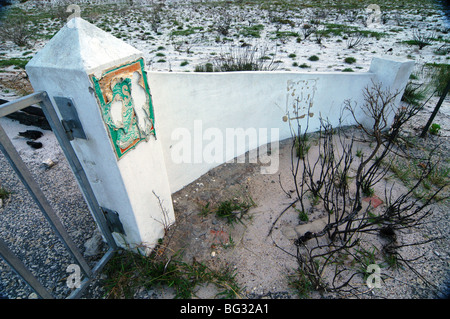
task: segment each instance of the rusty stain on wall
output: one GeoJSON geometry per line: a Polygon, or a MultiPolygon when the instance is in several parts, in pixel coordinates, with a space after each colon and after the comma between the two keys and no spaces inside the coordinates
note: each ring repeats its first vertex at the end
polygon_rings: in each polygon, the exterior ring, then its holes
{"type": "Polygon", "coordinates": [[[317,83],[318,79],[307,79],[296,81],[288,80],[287,83],[286,113],[282,118],[284,122],[301,119],[305,118],[306,116],[313,117],[314,113],[309,111],[313,108],[315,93],[317,89],[317,83]]]}

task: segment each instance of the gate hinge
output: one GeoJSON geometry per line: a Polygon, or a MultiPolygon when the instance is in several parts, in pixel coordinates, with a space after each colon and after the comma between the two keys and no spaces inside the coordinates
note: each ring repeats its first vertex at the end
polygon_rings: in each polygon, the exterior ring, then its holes
{"type": "Polygon", "coordinates": [[[69,140],[73,140],[74,138],[87,139],[81,123],[79,119],[77,111],[73,101],[71,98],[63,97],[54,97],[54,100],[58,108],[62,118],[61,122],[64,129],[69,140]]]}
{"type": "Polygon", "coordinates": [[[102,207],[101,208],[101,209],[105,217],[108,226],[111,232],[116,232],[125,235],[125,231],[119,217],[118,213],[109,209],[102,207]]]}

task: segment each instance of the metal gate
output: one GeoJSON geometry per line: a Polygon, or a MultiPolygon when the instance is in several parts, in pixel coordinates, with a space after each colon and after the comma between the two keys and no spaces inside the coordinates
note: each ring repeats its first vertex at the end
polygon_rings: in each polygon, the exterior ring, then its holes
{"type": "MultiPolygon", "coordinates": [[[[7,135],[0,124],[0,148],[53,229],[78,264],[85,276],[83,281],[78,286],[67,298],[71,299],[80,297],[83,292],[112,256],[117,247],[111,232],[111,226],[106,219],[102,209],[99,205],[83,169],[69,141],[74,138],[70,127],[64,121],[60,121],[53,105],[46,92],[38,92],[7,103],[0,106],[0,118],[34,104],[40,105],[52,129],[77,180],[85,199],[102,234],[108,245],[109,249],[97,263],[91,268],[71,238],[36,182],[7,135]]],[[[40,298],[49,299],[55,298],[26,267],[22,261],[10,250],[4,241],[0,237],[0,255],[6,262],[36,293],[40,298]]]]}

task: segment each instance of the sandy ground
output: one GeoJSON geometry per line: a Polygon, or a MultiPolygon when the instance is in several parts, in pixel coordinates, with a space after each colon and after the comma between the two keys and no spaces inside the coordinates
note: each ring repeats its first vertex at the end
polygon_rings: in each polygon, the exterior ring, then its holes
{"type": "MultiPolygon", "coordinates": [[[[169,237],[169,250],[182,251],[186,261],[194,259],[212,266],[231,266],[237,273],[238,282],[244,287],[242,298],[298,298],[297,294],[288,283],[298,266],[295,256],[296,250],[294,240],[307,231],[319,231],[324,227],[326,219],[320,207],[309,210],[309,222],[305,224],[301,223],[295,208],[286,209],[295,199],[294,184],[291,169],[291,139],[280,142],[280,170],[274,175],[260,174],[260,166],[256,164],[227,163],[209,172],[173,196],[175,209],[177,213],[177,222],[169,237]],[[213,207],[223,200],[240,200],[250,198],[256,203],[244,216],[242,224],[230,225],[211,214],[204,217],[199,214],[208,202],[213,207]]],[[[429,280],[445,290],[445,280],[448,276],[448,226],[445,222],[436,228],[446,237],[435,244],[405,252],[408,258],[422,253],[429,264],[425,267],[420,265],[420,272],[429,280]],[[430,264],[435,266],[429,271],[430,264]]],[[[403,273],[385,269],[386,284],[381,289],[359,297],[392,298],[411,298],[436,296],[436,292],[405,270],[403,273]]],[[[406,188],[399,181],[388,179],[379,183],[375,189],[375,194],[384,199],[384,187],[396,184],[391,195],[396,198],[405,192],[406,188]]],[[[448,204],[434,207],[436,220],[448,219],[448,204]]],[[[217,291],[210,286],[197,291],[198,298],[213,298],[217,291]]],[[[406,240],[418,239],[422,236],[430,236],[430,229],[410,234],[404,234],[406,240]]],[[[346,298],[355,296],[350,294],[324,295],[311,293],[313,298],[330,297],[346,298]]],[[[312,160],[318,155],[319,150],[317,146],[312,146],[308,154],[312,160]]],[[[362,143],[357,148],[367,152],[371,149],[368,143],[362,143]]],[[[377,240],[369,239],[374,245],[377,240]]],[[[364,288],[364,282],[359,283],[364,288]]]]}
{"type": "MultiPolygon", "coordinates": [[[[292,257],[274,246],[274,241],[292,253],[296,253],[289,239],[279,232],[275,232],[273,236],[269,236],[270,229],[278,214],[293,200],[289,198],[280,190],[279,175],[266,175],[260,174],[260,166],[256,164],[227,163],[213,170],[173,196],[175,208],[179,216],[173,240],[174,248],[170,248],[176,250],[183,247],[186,259],[194,258],[206,261],[218,266],[231,266],[237,273],[237,279],[246,290],[246,294],[264,294],[269,292],[279,294],[286,294],[288,290],[286,274],[296,268],[295,261],[292,257]],[[222,219],[216,217],[213,213],[205,217],[199,216],[199,210],[209,203],[212,210],[221,202],[226,200],[247,201],[251,199],[256,205],[242,216],[242,223],[234,223],[230,225],[222,219]]],[[[286,140],[284,151],[280,156],[280,178],[283,184],[287,189],[292,190],[292,181],[289,181],[290,171],[290,154],[285,151],[291,148],[286,140]]],[[[281,224],[298,222],[295,213],[282,220],[281,224]]]]}

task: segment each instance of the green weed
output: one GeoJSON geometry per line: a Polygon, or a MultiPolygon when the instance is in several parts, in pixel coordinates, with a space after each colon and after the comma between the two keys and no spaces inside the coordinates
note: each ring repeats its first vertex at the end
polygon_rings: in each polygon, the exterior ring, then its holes
{"type": "Polygon", "coordinates": [[[0,187],[0,199],[8,199],[11,193],[11,192],[6,189],[2,187],[0,187]]]}
{"type": "Polygon", "coordinates": [[[214,68],[212,63],[207,63],[203,65],[196,65],[194,71],[197,72],[214,72],[214,68]]]}
{"type": "Polygon", "coordinates": [[[443,64],[435,63],[428,63],[424,65],[430,70],[431,74],[431,84],[436,90],[438,96],[441,96],[443,93],[447,84],[450,80],[450,64],[441,63],[443,64]]]}
{"type": "Polygon", "coordinates": [[[361,158],[363,155],[363,153],[361,149],[359,149],[357,150],[355,155],[357,156],[355,157],[361,158]]]}
{"type": "Polygon", "coordinates": [[[243,215],[255,204],[252,202],[241,202],[233,200],[227,200],[220,203],[217,208],[215,212],[217,217],[221,218],[226,220],[228,224],[232,224],[238,222],[242,222],[243,215]]]}
{"type": "Polygon", "coordinates": [[[297,32],[289,31],[275,31],[274,33],[276,38],[280,39],[290,37],[299,37],[299,34],[297,32]]]}
{"type": "Polygon", "coordinates": [[[257,24],[259,25],[256,25],[248,27],[243,27],[240,33],[242,36],[247,37],[251,37],[260,38],[260,33],[264,28],[265,27],[261,24],[257,24]]]}
{"type": "Polygon", "coordinates": [[[431,43],[418,40],[405,40],[401,42],[409,45],[415,45],[419,47],[420,48],[422,48],[426,46],[431,44],[431,43]]]}
{"type": "Polygon", "coordinates": [[[415,106],[419,106],[421,102],[426,96],[426,90],[427,89],[423,88],[422,84],[416,84],[410,81],[411,82],[408,82],[406,86],[403,94],[401,100],[415,106]]]}
{"type": "Polygon", "coordinates": [[[290,286],[295,289],[300,298],[308,298],[310,293],[314,288],[312,283],[309,279],[309,278],[301,268],[298,268],[296,274],[288,276],[288,281],[290,286]]]}
{"type": "Polygon", "coordinates": [[[191,27],[187,29],[182,30],[184,29],[179,30],[179,29],[171,31],[170,35],[173,36],[188,36],[196,33],[196,31],[200,31],[203,30],[203,27],[191,27]]]}
{"type": "Polygon", "coordinates": [[[300,220],[300,221],[307,222],[309,221],[309,218],[307,213],[303,211],[296,208],[294,209],[298,212],[298,216],[300,220]]]}
{"type": "Polygon", "coordinates": [[[303,64],[299,65],[300,68],[310,68],[311,66],[305,63],[301,63],[303,64]]]}
{"type": "Polygon", "coordinates": [[[363,274],[363,278],[365,282],[371,273],[367,271],[367,267],[372,264],[377,264],[376,259],[376,254],[377,250],[374,246],[372,250],[371,250],[363,248],[356,249],[355,257],[355,261],[359,263],[358,264],[359,272],[363,274]]]}
{"type": "Polygon", "coordinates": [[[311,146],[311,145],[309,142],[309,138],[306,134],[295,138],[294,145],[296,153],[296,156],[300,158],[300,159],[304,159],[309,150],[311,146]]]}
{"type": "Polygon", "coordinates": [[[356,59],[353,57],[346,57],[344,60],[344,62],[348,64],[352,64],[356,62],[356,59]]]}
{"type": "Polygon", "coordinates": [[[435,123],[434,123],[430,126],[429,130],[431,135],[437,135],[439,132],[441,128],[439,124],[435,123]]]}
{"type": "Polygon", "coordinates": [[[245,214],[252,207],[256,205],[250,196],[245,199],[240,199],[226,200],[221,202],[214,208],[211,207],[209,203],[202,207],[199,215],[205,217],[210,214],[215,214],[218,218],[225,219],[228,224],[233,224],[237,222],[241,222],[245,214]]]}
{"type": "Polygon", "coordinates": [[[0,60],[0,67],[16,66],[14,67],[19,68],[20,68],[24,69],[26,65],[30,60],[32,58],[12,58],[8,59],[4,59],[0,60]]]}
{"type": "Polygon", "coordinates": [[[407,161],[398,159],[391,162],[390,169],[394,174],[398,178],[403,182],[406,187],[412,188],[423,175],[426,174],[421,183],[414,193],[416,197],[426,200],[433,195],[436,190],[440,188],[444,188],[444,192],[435,197],[436,200],[447,198],[448,194],[446,195],[445,189],[447,189],[450,184],[450,169],[449,162],[433,160],[430,164],[432,169],[428,172],[427,164],[417,159],[407,161]]]}
{"type": "Polygon", "coordinates": [[[195,288],[202,284],[213,284],[217,287],[219,291],[216,297],[225,298],[234,298],[239,296],[241,289],[236,280],[236,273],[229,268],[224,268],[217,270],[213,270],[204,263],[194,261],[191,265],[181,260],[180,255],[175,255],[168,259],[164,257],[158,257],[154,254],[150,256],[145,256],[127,251],[119,251],[112,258],[105,267],[103,272],[107,277],[105,284],[107,298],[133,298],[138,290],[142,287],[147,289],[165,287],[170,287],[174,289],[176,299],[188,299],[195,296],[195,288]]]}

